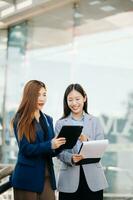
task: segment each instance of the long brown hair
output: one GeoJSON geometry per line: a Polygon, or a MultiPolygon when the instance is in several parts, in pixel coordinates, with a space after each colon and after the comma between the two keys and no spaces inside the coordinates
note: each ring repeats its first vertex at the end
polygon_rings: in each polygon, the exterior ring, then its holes
{"type": "Polygon", "coordinates": [[[25,86],[23,92],[23,94],[21,102],[15,116],[12,121],[12,127],[16,119],[17,121],[17,123],[18,139],[21,140],[24,134],[25,136],[29,142],[34,142],[36,137],[35,133],[34,118],[34,113],[37,107],[37,101],[40,89],[43,87],[45,90],[46,88],[46,87],[44,83],[40,81],[36,80],[30,80],[25,86]]]}

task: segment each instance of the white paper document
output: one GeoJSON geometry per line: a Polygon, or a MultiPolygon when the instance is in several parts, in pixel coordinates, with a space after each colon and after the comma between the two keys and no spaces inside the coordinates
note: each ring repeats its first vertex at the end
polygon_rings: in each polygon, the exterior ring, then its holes
{"type": "Polygon", "coordinates": [[[101,158],[103,155],[109,143],[107,139],[103,139],[105,140],[96,140],[83,142],[83,144],[82,145],[79,153],[82,155],[83,155],[84,158],[101,158]]]}

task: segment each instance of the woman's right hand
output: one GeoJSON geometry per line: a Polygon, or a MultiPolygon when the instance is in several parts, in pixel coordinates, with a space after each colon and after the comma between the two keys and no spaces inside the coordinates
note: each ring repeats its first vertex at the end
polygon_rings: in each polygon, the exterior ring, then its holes
{"type": "Polygon", "coordinates": [[[86,141],[90,140],[88,139],[90,138],[85,135],[86,134],[81,134],[79,138],[79,139],[81,142],[86,141]]]}
{"type": "Polygon", "coordinates": [[[73,154],[72,157],[72,162],[75,163],[79,162],[81,160],[85,158],[80,154],[73,154]]]}
{"type": "Polygon", "coordinates": [[[57,138],[57,136],[53,138],[52,141],[52,149],[56,149],[60,147],[62,145],[66,143],[66,139],[63,137],[57,138]]]}

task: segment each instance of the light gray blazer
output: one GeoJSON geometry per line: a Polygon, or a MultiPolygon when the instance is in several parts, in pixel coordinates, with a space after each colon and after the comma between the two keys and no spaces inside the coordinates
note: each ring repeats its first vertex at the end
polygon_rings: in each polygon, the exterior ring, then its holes
{"type": "MultiPolygon", "coordinates": [[[[72,154],[78,153],[77,145],[76,145],[71,149],[62,151],[58,156],[61,162],[61,167],[59,173],[57,188],[60,192],[72,193],[76,191],[78,188],[79,183],[80,167],[75,165],[71,162],[72,154]]],[[[92,191],[96,191],[100,190],[105,189],[108,185],[101,163],[100,162],[98,163],[90,164],[86,164],[82,165],[86,179],[87,183],[89,187],[92,191]]],[[[82,133],[88,136],[90,140],[97,140],[102,139],[104,138],[103,131],[100,124],[99,120],[95,117],[91,115],[85,113],[84,117],[84,121],[82,133]]],[[[72,125],[72,120],[70,116],[67,116],[69,117],[57,121],[55,127],[55,132],[57,135],[60,131],[63,125],[72,125]]]]}

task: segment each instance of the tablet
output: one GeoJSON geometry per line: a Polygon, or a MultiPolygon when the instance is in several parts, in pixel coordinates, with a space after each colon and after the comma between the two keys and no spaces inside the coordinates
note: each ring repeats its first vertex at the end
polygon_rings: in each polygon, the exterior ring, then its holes
{"type": "Polygon", "coordinates": [[[61,137],[65,137],[66,139],[66,143],[59,148],[66,149],[72,149],[73,147],[76,143],[82,131],[83,127],[84,126],[72,125],[74,126],[67,125],[69,126],[63,126],[60,131],[57,137],[57,138],[61,137]]]}

